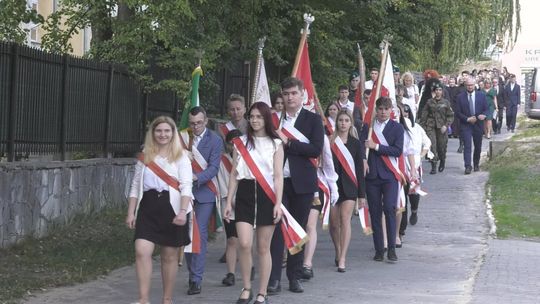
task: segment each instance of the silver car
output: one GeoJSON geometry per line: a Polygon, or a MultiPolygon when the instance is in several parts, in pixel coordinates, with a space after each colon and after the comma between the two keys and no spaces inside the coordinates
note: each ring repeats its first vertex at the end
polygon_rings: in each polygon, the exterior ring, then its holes
{"type": "Polygon", "coordinates": [[[531,86],[531,92],[525,108],[526,113],[529,118],[536,119],[540,119],[540,74],[539,72],[540,68],[535,68],[533,74],[531,86]]]}

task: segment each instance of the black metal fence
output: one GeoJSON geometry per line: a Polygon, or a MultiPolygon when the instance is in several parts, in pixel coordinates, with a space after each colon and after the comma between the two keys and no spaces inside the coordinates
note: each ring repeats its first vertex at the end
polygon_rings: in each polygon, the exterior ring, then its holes
{"type": "Polygon", "coordinates": [[[62,161],[68,152],[84,151],[107,155],[111,153],[131,153],[138,150],[142,141],[145,122],[160,114],[165,114],[176,118],[178,114],[178,99],[172,92],[159,92],[145,95],[135,81],[131,79],[123,66],[111,64],[64,55],[51,54],[27,47],[11,43],[0,42],[0,156],[7,154],[8,161],[13,161],[16,154],[22,153],[51,154],[59,154],[62,161]]]}

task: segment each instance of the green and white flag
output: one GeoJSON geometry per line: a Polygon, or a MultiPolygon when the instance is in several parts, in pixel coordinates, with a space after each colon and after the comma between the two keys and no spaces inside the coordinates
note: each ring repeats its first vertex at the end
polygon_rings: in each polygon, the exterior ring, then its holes
{"type": "Polygon", "coordinates": [[[190,98],[189,102],[186,102],[184,108],[181,119],[179,127],[180,131],[188,128],[189,111],[193,108],[200,105],[199,102],[199,84],[200,78],[203,74],[202,68],[199,66],[194,69],[192,73],[192,77],[191,88],[190,98]]]}

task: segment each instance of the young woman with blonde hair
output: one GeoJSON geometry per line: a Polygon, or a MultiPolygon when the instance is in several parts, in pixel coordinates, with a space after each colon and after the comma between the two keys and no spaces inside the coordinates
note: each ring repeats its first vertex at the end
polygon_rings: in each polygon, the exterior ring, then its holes
{"type": "Polygon", "coordinates": [[[153,120],[148,129],[145,138],[143,153],[136,165],[129,196],[129,206],[125,222],[130,229],[135,229],[135,243],[136,267],[139,290],[139,299],[137,303],[144,304],[149,303],[149,299],[152,271],[152,254],[156,245],[161,246],[161,269],[163,285],[163,304],[173,303],[172,298],[177,270],[178,251],[179,247],[190,244],[190,240],[187,222],[187,212],[191,210],[190,205],[192,198],[192,173],[190,161],[186,152],[182,149],[174,121],[170,117],[160,116],[153,120]]]}

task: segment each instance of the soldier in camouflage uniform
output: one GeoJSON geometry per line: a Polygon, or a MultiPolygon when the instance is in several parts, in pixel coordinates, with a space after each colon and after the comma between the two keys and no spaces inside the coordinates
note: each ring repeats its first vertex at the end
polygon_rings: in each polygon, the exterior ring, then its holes
{"type": "Polygon", "coordinates": [[[432,142],[431,149],[434,155],[431,161],[432,167],[430,174],[435,174],[436,172],[437,161],[440,161],[438,171],[440,172],[444,171],[447,148],[448,137],[447,130],[447,126],[453,122],[454,118],[454,113],[448,100],[443,97],[443,89],[441,83],[438,82],[433,84],[432,89],[434,97],[428,100],[421,114],[419,121],[420,125],[422,125],[431,141],[432,142]]]}

